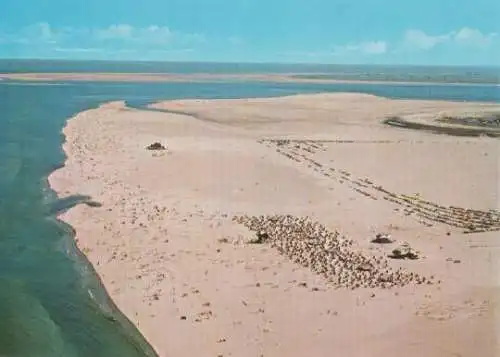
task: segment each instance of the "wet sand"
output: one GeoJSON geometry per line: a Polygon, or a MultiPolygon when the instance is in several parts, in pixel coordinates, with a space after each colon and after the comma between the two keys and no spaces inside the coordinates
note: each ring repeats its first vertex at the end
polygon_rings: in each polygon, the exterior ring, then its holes
{"type": "Polygon", "coordinates": [[[62,196],[77,194],[89,195],[103,206],[78,205],[60,217],[75,228],[78,247],[88,256],[116,304],[135,323],[160,356],[401,356],[496,356],[500,351],[497,339],[499,290],[498,261],[500,244],[499,185],[499,139],[484,137],[458,137],[389,126],[381,122],[388,117],[467,110],[499,110],[498,105],[431,101],[392,100],[361,94],[318,94],[269,99],[205,100],[169,101],[152,106],[166,112],[129,109],[120,101],[78,114],[65,126],[67,164],[49,177],[50,185],[62,196]],[[391,259],[394,250],[406,242],[417,259],[391,259]],[[372,243],[378,233],[388,234],[391,243],[372,243]],[[146,150],[147,145],[160,142],[167,150],[146,150]]]}

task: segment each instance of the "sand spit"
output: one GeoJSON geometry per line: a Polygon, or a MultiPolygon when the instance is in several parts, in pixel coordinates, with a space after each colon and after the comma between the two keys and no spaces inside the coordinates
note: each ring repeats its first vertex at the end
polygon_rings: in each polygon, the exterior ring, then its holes
{"type": "Polygon", "coordinates": [[[500,111],[462,112],[455,113],[446,113],[446,112],[427,114],[418,114],[399,116],[391,116],[383,122],[388,125],[420,130],[427,130],[436,133],[440,133],[458,136],[479,136],[500,137],[500,111]]]}
{"type": "Polygon", "coordinates": [[[379,84],[429,85],[454,85],[467,86],[471,85],[478,86],[498,86],[498,83],[474,83],[462,82],[454,83],[448,82],[379,80],[357,79],[334,79],[328,74],[321,75],[308,73],[279,73],[257,74],[229,74],[197,73],[184,74],[172,73],[0,73],[0,80],[5,79],[27,81],[100,81],[123,82],[191,82],[224,81],[230,80],[241,81],[286,82],[299,83],[316,83],[320,84],[337,83],[356,83],[379,84]]]}
{"type": "Polygon", "coordinates": [[[153,107],[178,113],[129,109],[120,101],[78,114],[65,126],[67,164],[49,177],[50,184],[60,195],[85,194],[103,206],[79,205],[61,216],[77,230],[76,242],[96,268],[115,303],[133,321],[162,356],[355,356],[496,356],[500,352],[497,339],[499,230],[498,195],[499,140],[485,137],[457,137],[388,126],[381,122],[387,117],[447,111],[498,109],[498,105],[486,104],[391,100],[360,94],[321,94],[268,99],[212,100],[187,100],[158,103],[153,107]]]}

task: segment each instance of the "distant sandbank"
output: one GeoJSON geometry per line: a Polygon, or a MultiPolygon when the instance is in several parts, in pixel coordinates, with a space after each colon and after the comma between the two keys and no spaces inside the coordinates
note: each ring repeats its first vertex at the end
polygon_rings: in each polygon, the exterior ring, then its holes
{"type": "Polygon", "coordinates": [[[129,82],[196,82],[219,81],[250,81],[273,82],[308,83],[326,84],[331,83],[348,83],[385,84],[424,85],[430,85],[493,86],[498,86],[498,83],[481,83],[424,81],[371,80],[361,79],[336,79],[331,76],[326,74],[322,76],[317,74],[298,73],[272,74],[222,74],[200,73],[185,74],[165,73],[0,73],[0,80],[4,79],[28,81],[96,81],[129,82]]]}

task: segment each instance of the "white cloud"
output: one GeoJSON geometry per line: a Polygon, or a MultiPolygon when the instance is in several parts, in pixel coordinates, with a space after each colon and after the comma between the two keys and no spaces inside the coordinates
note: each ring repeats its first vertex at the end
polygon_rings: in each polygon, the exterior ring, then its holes
{"type": "Polygon", "coordinates": [[[479,30],[474,28],[464,27],[454,34],[454,40],[459,43],[463,44],[481,46],[486,46],[490,45],[493,40],[497,37],[497,33],[491,32],[493,33],[484,34],[479,30]]]}
{"type": "Polygon", "coordinates": [[[384,41],[377,41],[373,42],[370,42],[362,44],[361,48],[364,53],[371,54],[382,54],[387,52],[388,44],[384,41]]]}
{"type": "Polygon", "coordinates": [[[56,36],[53,32],[49,24],[47,23],[40,23],[36,25],[36,30],[38,31],[41,38],[42,39],[49,42],[54,41],[56,36]]]}
{"type": "MultiPolygon", "coordinates": [[[[58,45],[62,48],[67,47],[68,43],[72,48],[77,42],[77,47],[86,48],[80,44],[90,45],[87,47],[106,46],[110,44],[119,44],[122,46],[159,47],[171,45],[177,45],[198,44],[203,43],[207,40],[203,34],[178,32],[172,30],[166,26],[152,25],[144,27],[135,27],[129,24],[115,24],[102,28],[54,28],[47,23],[42,22],[21,29],[15,33],[0,33],[0,43],[6,43],[29,44],[37,45],[48,44],[58,45]]],[[[232,43],[234,40],[227,39],[227,43],[232,43]]]]}
{"type": "Polygon", "coordinates": [[[466,54],[469,46],[478,57],[482,55],[491,58],[491,51],[499,51],[498,40],[499,36],[496,32],[484,33],[477,29],[468,27],[464,27],[457,30],[444,33],[430,34],[418,29],[410,29],[402,33],[402,39],[398,41],[390,42],[383,40],[377,40],[354,43],[350,43],[334,46],[332,50],[290,51],[278,53],[279,56],[288,60],[299,61],[321,61],[328,62],[332,61],[349,63],[350,62],[370,62],[382,60],[389,62],[388,55],[430,51],[439,47],[445,46],[446,50],[458,54],[466,54]]]}
{"type": "MultiPolygon", "coordinates": [[[[112,24],[108,26],[90,28],[82,27],[55,27],[43,22],[8,32],[0,30],[0,52],[4,45],[13,45],[18,53],[32,53],[33,56],[74,58],[78,57],[87,58],[120,58],[120,54],[126,54],[125,58],[132,58],[136,57],[153,59],[186,58],[192,59],[195,53],[209,53],[220,48],[239,48],[245,44],[244,39],[238,36],[216,37],[207,37],[201,33],[193,33],[174,30],[167,26],[158,24],[153,24],[145,26],[134,26],[130,24],[112,24]]],[[[222,51],[220,59],[225,55],[222,51]]]]}
{"type": "Polygon", "coordinates": [[[60,40],[63,35],[63,31],[54,31],[51,26],[47,23],[41,22],[26,27],[22,29],[17,33],[0,33],[0,41],[3,43],[32,44],[53,44],[60,40]]]}
{"type": "Polygon", "coordinates": [[[426,34],[423,30],[412,30],[414,29],[405,31],[404,42],[406,46],[417,49],[422,50],[428,50],[434,47],[440,43],[447,42],[450,38],[450,34],[438,35],[434,36],[426,34]]]}
{"type": "MultiPolygon", "coordinates": [[[[217,37],[207,37],[203,34],[178,31],[161,24],[153,24],[146,26],[134,26],[130,24],[114,24],[98,28],[72,27],[54,27],[45,21],[22,28],[15,32],[0,32],[0,45],[13,44],[26,51],[32,48],[34,52],[70,54],[72,53],[98,57],[105,54],[132,53],[145,56],[152,54],[163,55],[189,53],[207,53],[221,48],[240,53],[243,48],[250,49],[252,44],[237,36],[217,37]]],[[[344,62],[362,62],[385,61],[388,54],[411,53],[420,51],[423,56],[427,50],[430,56],[435,49],[442,48],[458,54],[466,54],[469,49],[479,56],[500,49],[497,32],[483,32],[477,28],[463,27],[453,31],[438,33],[428,33],[420,29],[409,29],[400,35],[400,39],[393,42],[381,39],[370,40],[340,44],[329,48],[312,48],[310,52],[299,48],[289,48],[290,51],[270,54],[275,57],[281,57],[299,62],[304,61],[327,62],[333,61],[344,62]]],[[[223,51],[221,57],[227,53],[223,51]]]]}
{"type": "Polygon", "coordinates": [[[94,30],[95,35],[98,39],[102,40],[125,39],[130,39],[135,29],[131,25],[125,24],[120,24],[118,25],[112,25],[106,28],[94,30]]]}
{"type": "Polygon", "coordinates": [[[421,30],[411,29],[406,31],[404,36],[402,48],[406,50],[429,50],[439,45],[446,44],[455,44],[484,47],[489,46],[497,35],[496,33],[483,34],[480,30],[468,27],[464,27],[456,31],[451,31],[444,34],[430,35],[421,30]]]}
{"type": "Polygon", "coordinates": [[[176,32],[171,31],[169,27],[164,26],[152,25],[145,27],[134,27],[128,24],[115,24],[106,28],[98,29],[94,29],[93,33],[96,40],[101,41],[137,42],[142,44],[161,45],[165,45],[174,41],[201,42],[205,39],[202,35],[176,32]]]}
{"type": "Polygon", "coordinates": [[[344,55],[355,52],[363,54],[371,55],[382,54],[386,53],[388,49],[388,44],[384,41],[372,41],[368,42],[364,42],[356,44],[351,44],[340,46],[335,46],[333,54],[338,56],[340,55],[344,55]]]}

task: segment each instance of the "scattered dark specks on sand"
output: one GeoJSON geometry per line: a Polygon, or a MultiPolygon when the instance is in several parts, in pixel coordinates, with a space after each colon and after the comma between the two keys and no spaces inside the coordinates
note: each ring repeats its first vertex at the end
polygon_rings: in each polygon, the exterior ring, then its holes
{"type": "Polygon", "coordinates": [[[370,241],[373,243],[382,244],[389,244],[394,242],[389,234],[382,233],[378,233],[374,239],[370,241]]]}
{"type": "MultiPolygon", "coordinates": [[[[407,271],[402,268],[394,269],[390,267],[387,260],[381,257],[366,255],[356,250],[353,241],[342,236],[337,231],[331,232],[325,226],[306,217],[297,217],[290,215],[248,216],[234,216],[233,221],[244,225],[256,234],[256,239],[251,243],[269,244],[292,261],[302,266],[307,267],[316,273],[326,278],[329,283],[336,287],[353,289],[362,288],[389,288],[414,284],[419,285],[431,281],[417,274],[407,271]]],[[[402,246],[396,254],[398,258],[406,258],[413,259],[419,256],[408,246],[402,246]]],[[[307,282],[299,282],[298,286],[307,287],[307,282]]]]}
{"type": "Polygon", "coordinates": [[[146,147],[147,150],[157,151],[160,150],[166,150],[165,146],[163,145],[159,142],[154,142],[146,147]]]}

